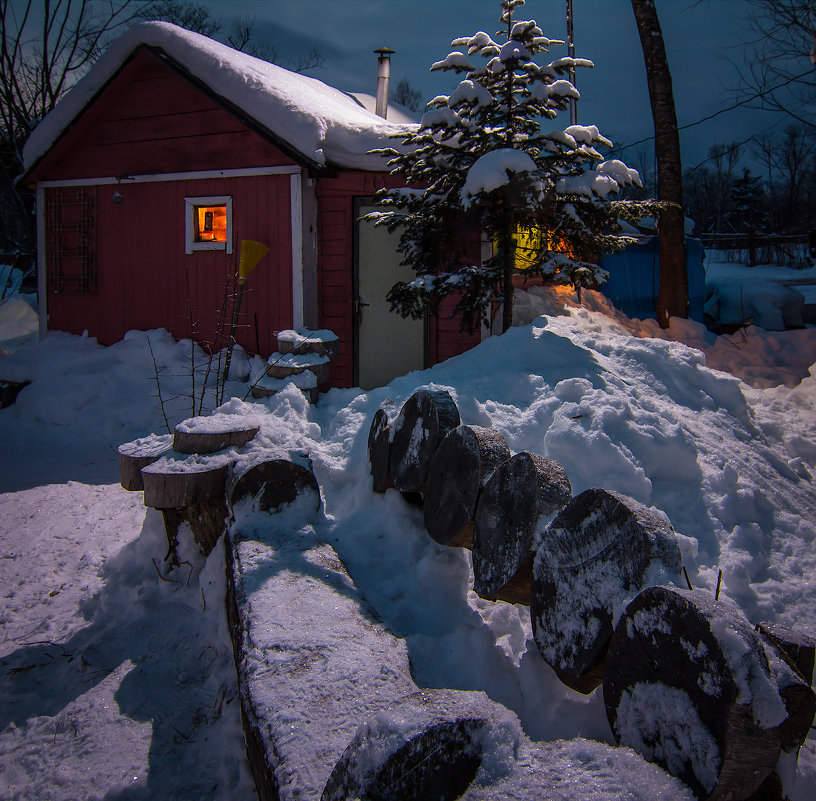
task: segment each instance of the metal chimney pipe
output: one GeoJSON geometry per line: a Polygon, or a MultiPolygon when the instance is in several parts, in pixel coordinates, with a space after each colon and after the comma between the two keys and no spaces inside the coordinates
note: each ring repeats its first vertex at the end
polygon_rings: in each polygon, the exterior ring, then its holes
{"type": "Polygon", "coordinates": [[[382,118],[387,118],[390,75],[390,57],[395,51],[386,47],[382,47],[372,52],[378,53],[378,74],[375,113],[382,118]]]}

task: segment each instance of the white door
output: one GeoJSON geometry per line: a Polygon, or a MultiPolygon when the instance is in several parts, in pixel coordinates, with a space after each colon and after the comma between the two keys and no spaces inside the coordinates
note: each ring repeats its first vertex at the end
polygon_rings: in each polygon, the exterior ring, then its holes
{"type": "MultiPolygon", "coordinates": [[[[386,296],[388,292],[397,281],[410,282],[416,276],[411,269],[400,265],[400,255],[397,251],[399,233],[389,233],[385,227],[376,227],[370,222],[362,220],[357,223],[358,229],[357,268],[359,309],[357,313],[358,351],[358,381],[361,388],[370,389],[385,385],[395,378],[411,371],[423,369],[425,345],[423,320],[405,319],[395,312],[390,312],[386,296]]],[[[358,217],[377,209],[370,205],[360,205],[358,217]]]]}

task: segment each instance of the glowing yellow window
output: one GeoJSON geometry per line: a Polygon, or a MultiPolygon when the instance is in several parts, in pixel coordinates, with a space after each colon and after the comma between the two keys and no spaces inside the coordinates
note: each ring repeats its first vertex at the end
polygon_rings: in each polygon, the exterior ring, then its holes
{"type": "Polygon", "coordinates": [[[514,265],[515,269],[522,271],[532,268],[537,264],[537,257],[542,248],[561,253],[573,255],[565,238],[552,232],[537,226],[530,227],[518,225],[512,236],[515,244],[514,265]]]}
{"type": "Polygon", "coordinates": [[[228,196],[216,196],[214,197],[185,197],[186,218],[185,225],[186,254],[201,250],[224,250],[227,254],[232,253],[232,198],[228,196]]]}

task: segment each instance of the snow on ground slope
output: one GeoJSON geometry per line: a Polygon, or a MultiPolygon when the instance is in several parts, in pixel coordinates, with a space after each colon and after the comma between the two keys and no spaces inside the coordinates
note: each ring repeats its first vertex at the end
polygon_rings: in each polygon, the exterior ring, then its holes
{"type": "MultiPolygon", "coordinates": [[[[260,441],[309,451],[323,493],[324,514],[314,527],[339,553],[360,590],[394,633],[404,638],[418,685],[479,690],[515,710],[531,738],[547,740],[580,736],[612,742],[600,692],[585,698],[563,687],[535,651],[526,608],[480,600],[472,591],[468,552],[436,546],[423,531],[421,513],[394,491],[374,495],[366,461],[366,438],[373,413],[385,402],[395,411],[419,385],[450,389],[466,422],[502,430],[512,451],[530,450],[561,461],[577,492],[594,485],[619,490],[665,512],[683,537],[684,557],[693,583],[712,589],[722,568],[725,593],[742,605],[751,620],[781,621],[816,635],[816,488],[816,377],[792,387],[751,389],[734,377],[707,369],[703,353],[677,342],[635,337],[607,317],[576,308],[488,340],[464,355],[371,392],[332,390],[312,408],[293,387],[260,404],[231,400],[226,409],[253,417],[261,427],[260,441]]],[[[228,667],[212,598],[216,568],[195,563],[188,588],[185,565],[174,585],[159,581],[150,559],[163,556],[160,520],[139,507],[140,495],[118,491],[113,447],[162,426],[145,334],[134,334],[110,349],[67,335],[53,336],[0,362],[0,377],[33,378],[14,406],[0,412],[0,441],[17,449],[0,467],[0,500],[19,513],[0,517],[4,552],[21,552],[31,542],[41,559],[2,560],[5,582],[22,600],[4,599],[1,659],[14,658],[43,666],[13,674],[21,711],[0,735],[0,762],[5,776],[13,769],[19,797],[60,771],[50,749],[59,744],[66,759],[72,747],[58,721],[70,713],[78,728],[97,722],[108,743],[119,740],[126,758],[105,768],[103,791],[95,783],[94,745],[85,744],[69,773],[77,797],[147,798],[163,775],[162,749],[172,744],[178,754],[218,753],[209,793],[199,787],[199,798],[246,797],[243,773],[214,744],[239,737],[226,703],[218,721],[192,726],[235,675],[228,667]],[[48,670],[82,671],[60,662],[61,646],[71,653],[100,650],[107,658],[85,661],[114,670],[85,691],[89,678],[79,674],[70,693],[45,692],[42,704],[29,678],[48,670]],[[194,693],[188,709],[168,724],[179,686],[194,693]],[[156,619],[172,630],[170,646],[156,656],[156,619]],[[142,794],[128,795],[121,778],[136,766],[142,794]],[[134,663],[151,679],[124,693],[134,663]],[[198,653],[209,666],[206,677],[190,666],[198,653]],[[147,653],[162,661],[151,673],[147,653]],[[25,629],[29,616],[42,629],[25,629]],[[40,639],[58,646],[31,646],[40,639]]],[[[166,395],[182,392],[188,343],[173,343],[163,332],[150,332],[166,395]]],[[[795,801],[816,796],[816,757],[812,738],[804,748],[797,779],[786,788],[795,801]]],[[[180,400],[170,422],[189,414],[180,400]]],[[[190,783],[203,778],[198,768],[189,772],[190,783]]],[[[165,798],[187,797],[180,788],[165,798]]]]}

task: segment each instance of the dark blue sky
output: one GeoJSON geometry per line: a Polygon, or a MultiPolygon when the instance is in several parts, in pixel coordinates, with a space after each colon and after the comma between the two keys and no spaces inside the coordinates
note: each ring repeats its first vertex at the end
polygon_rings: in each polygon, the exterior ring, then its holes
{"type": "MultiPolygon", "coordinates": [[[[374,93],[376,81],[376,48],[385,45],[397,51],[391,64],[394,81],[404,77],[423,92],[423,101],[452,90],[453,75],[428,72],[431,63],[446,56],[452,38],[484,30],[492,34],[497,30],[500,8],[497,0],[208,0],[214,14],[226,20],[239,13],[256,17],[256,30],[277,46],[284,66],[287,56],[317,47],[325,57],[324,65],[310,74],[342,89],[374,93]]],[[[598,125],[615,143],[632,142],[653,134],[642,53],[629,0],[574,0],[576,54],[595,61],[595,69],[579,71],[579,122],[598,125]]],[[[656,0],[673,77],[679,125],[691,123],[730,104],[732,97],[727,90],[736,80],[728,59],[743,60],[742,41],[747,37],[745,0],[656,0]]],[[[766,113],[737,110],[681,132],[685,166],[692,166],[705,157],[711,143],[738,141],[777,123],[779,119],[766,113]]],[[[566,38],[565,0],[529,0],[516,16],[535,20],[549,38],[566,38]]],[[[566,53],[566,48],[553,48],[553,58],[566,53]]],[[[627,153],[634,166],[636,157],[627,153]]],[[[563,128],[567,121],[555,121],[563,128]]]]}

